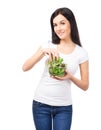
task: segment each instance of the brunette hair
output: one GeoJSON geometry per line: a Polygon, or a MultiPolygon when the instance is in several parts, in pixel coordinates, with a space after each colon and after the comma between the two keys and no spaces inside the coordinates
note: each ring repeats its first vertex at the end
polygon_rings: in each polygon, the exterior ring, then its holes
{"type": "Polygon", "coordinates": [[[81,46],[81,42],[80,41],[78,29],[75,17],[72,11],[68,8],[64,7],[65,8],[59,8],[53,12],[53,14],[51,16],[50,20],[52,35],[52,43],[57,44],[61,43],[60,42],[60,38],[58,37],[54,31],[53,20],[56,16],[60,14],[64,16],[70,23],[71,29],[71,37],[72,41],[80,46],[81,46]]]}

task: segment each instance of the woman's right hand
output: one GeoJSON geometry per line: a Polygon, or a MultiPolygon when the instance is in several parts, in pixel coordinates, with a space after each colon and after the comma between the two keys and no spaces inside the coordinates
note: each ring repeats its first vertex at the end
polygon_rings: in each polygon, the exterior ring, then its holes
{"type": "Polygon", "coordinates": [[[49,59],[51,60],[58,59],[59,58],[59,54],[57,50],[53,48],[45,48],[44,47],[43,52],[45,55],[49,55],[49,59]]]}

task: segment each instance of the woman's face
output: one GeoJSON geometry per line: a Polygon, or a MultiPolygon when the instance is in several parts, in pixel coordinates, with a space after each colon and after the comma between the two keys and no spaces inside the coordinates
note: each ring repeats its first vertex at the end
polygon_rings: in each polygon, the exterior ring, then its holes
{"type": "Polygon", "coordinates": [[[56,16],[53,20],[53,22],[54,30],[56,34],[61,40],[65,40],[69,38],[70,38],[71,29],[69,21],[62,15],[60,14],[56,16]]]}

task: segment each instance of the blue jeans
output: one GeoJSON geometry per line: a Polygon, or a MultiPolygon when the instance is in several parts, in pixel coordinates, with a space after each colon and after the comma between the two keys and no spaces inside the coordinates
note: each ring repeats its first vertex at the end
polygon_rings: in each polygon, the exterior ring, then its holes
{"type": "Polygon", "coordinates": [[[71,126],[72,118],[72,105],[66,106],[52,106],[48,105],[35,101],[33,101],[32,109],[34,122],[35,124],[36,130],[70,130],[71,126]]]}

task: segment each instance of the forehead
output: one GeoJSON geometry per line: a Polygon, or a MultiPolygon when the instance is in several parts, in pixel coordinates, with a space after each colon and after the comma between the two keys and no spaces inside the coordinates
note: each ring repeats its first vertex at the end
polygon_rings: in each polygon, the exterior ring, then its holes
{"type": "Polygon", "coordinates": [[[57,15],[53,20],[53,24],[54,23],[61,21],[69,21],[61,14],[57,15]]]}

